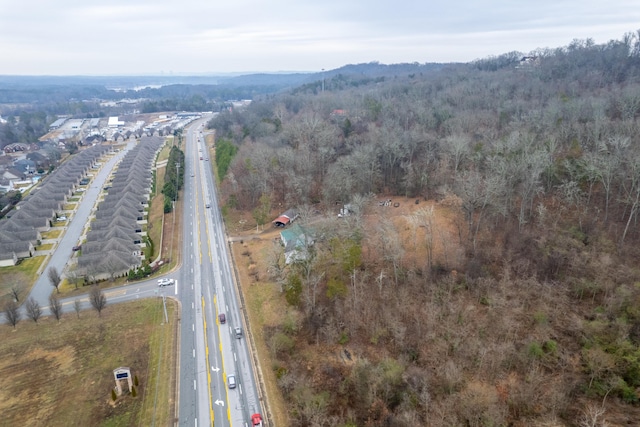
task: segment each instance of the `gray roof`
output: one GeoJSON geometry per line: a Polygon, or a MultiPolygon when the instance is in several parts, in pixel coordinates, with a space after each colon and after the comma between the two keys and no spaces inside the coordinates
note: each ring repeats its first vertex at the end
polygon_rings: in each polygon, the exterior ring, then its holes
{"type": "Polygon", "coordinates": [[[88,241],[82,245],[82,256],[94,253],[117,251],[132,253],[135,251],[140,252],[141,248],[129,240],[117,237],[112,237],[105,241],[88,241]]]}
{"type": "Polygon", "coordinates": [[[123,273],[134,267],[142,265],[140,258],[133,255],[131,253],[118,251],[110,251],[108,252],[101,252],[85,255],[84,254],[78,258],[78,265],[79,267],[95,274],[116,272],[123,273]]]}

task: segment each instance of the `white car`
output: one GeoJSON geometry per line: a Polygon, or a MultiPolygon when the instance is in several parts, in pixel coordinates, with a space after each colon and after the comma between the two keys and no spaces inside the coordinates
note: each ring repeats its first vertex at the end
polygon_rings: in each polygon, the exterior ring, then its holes
{"type": "Polygon", "coordinates": [[[158,279],[158,286],[160,287],[169,286],[174,284],[174,280],[168,278],[158,279]]]}
{"type": "Polygon", "coordinates": [[[59,216],[61,217],[57,217],[57,221],[66,221],[67,219],[67,217],[65,216],[59,216]]]}

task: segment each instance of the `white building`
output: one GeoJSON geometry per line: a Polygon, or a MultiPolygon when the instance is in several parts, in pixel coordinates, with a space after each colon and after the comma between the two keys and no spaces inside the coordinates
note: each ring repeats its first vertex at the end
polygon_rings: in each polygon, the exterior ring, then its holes
{"type": "Polygon", "coordinates": [[[119,121],[118,119],[120,118],[117,116],[110,116],[108,120],[108,127],[111,128],[117,128],[123,126],[124,126],[125,122],[123,121],[119,121]]]}

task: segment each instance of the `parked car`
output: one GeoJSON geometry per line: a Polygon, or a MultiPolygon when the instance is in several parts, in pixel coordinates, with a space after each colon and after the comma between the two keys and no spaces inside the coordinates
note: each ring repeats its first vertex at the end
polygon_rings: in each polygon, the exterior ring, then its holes
{"type": "Polygon", "coordinates": [[[220,313],[218,317],[221,324],[227,323],[226,322],[226,318],[225,313],[220,313]]]}
{"type": "Polygon", "coordinates": [[[158,279],[158,286],[160,287],[169,286],[174,284],[174,280],[168,278],[158,279]]]}
{"type": "Polygon", "coordinates": [[[66,221],[67,219],[67,217],[65,216],[59,216],[61,217],[57,217],[57,221],[66,221]]]}
{"type": "Polygon", "coordinates": [[[82,247],[81,245],[76,245],[78,246],[74,246],[72,249],[72,251],[80,251],[82,247]]]}

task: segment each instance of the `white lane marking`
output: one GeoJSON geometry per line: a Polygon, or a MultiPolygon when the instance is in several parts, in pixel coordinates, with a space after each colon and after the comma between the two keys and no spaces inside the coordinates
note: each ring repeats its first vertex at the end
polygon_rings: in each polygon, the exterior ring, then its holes
{"type": "Polygon", "coordinates": [[[194,302],[192,302],[192,311],[194,308],[194,302]]]}
{"type": "Polygon", "coordinates": [[[178,282],[176,279],[175,286],[175,295],[178,295],[178,282]]]}
{"type": "Polygon", "coordinates": [[[237,359],[235,351],[233,354],[234,356],[234,361],[238,362],[237,361],[237,359]]]}
{"type": "Polygon", "coordinates": [[[195,329],[194,324],[192,324],[192,330],[194,333],[195,329]]]}
{"type": "Polygon", "coordinates": [[[195,349],[192,350],[193,356],[193,358],[197,357],[195,355],[195,349]]]}
{"type": "Polygon", "coordinates": [[[194,382],[194,390],[197,390],[197,386],[195,378],[193,382],[194,382]]]}

